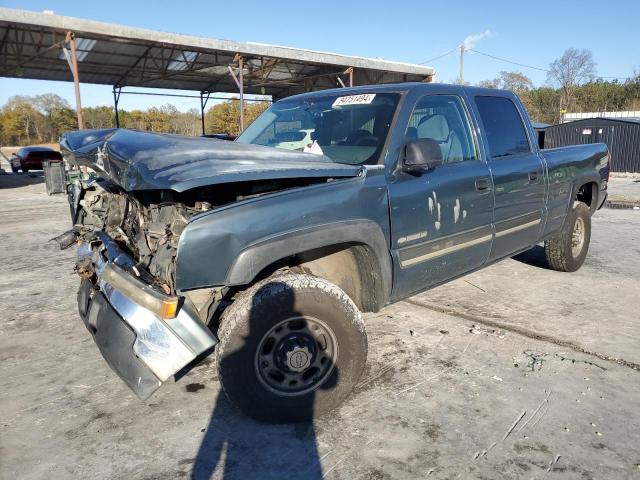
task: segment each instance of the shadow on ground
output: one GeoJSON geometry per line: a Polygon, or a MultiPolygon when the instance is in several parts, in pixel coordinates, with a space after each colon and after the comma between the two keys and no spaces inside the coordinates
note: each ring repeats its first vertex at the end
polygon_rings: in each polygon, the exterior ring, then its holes
{"type": "MultiPolygon", "coordinates": [[[[226,393],[247,412],[252,416],[268,422],[287,422],[289,418],[302,419],[302,423],[274,425],[251,420],[231,405],[223,391],[219,394],[197,454],[194,459],[184,459],[185,464],[193,462],[191,479],[222,478],[226,480],[256,478],[264,479],[300,478],[315,480],[323,477],[313,422],[304,419],[311,419],[318,405],[324,404],[336,386],[338,378],[338,367],[330,363],[316,390],[308,391],[305,374],[311,367],[301,374],[286,369],[295,362],[283,354],[294,344],[306,344],[314,355],[321,355],[321,350],[305,342],[305,334],[302,326],[305,316],[297,310],[293,289],[275,280],[264,285],[255,293],[246,321],[241,312],[222,322],[232,322],[231,338],[227,338],[219,372],[226,380],[225,385],[226,393]],[[274,289],[280,292],[275,310],[267,314],[261,300],[263,295],[274,289]],[[289,319],[275,324],[274,318],[289,319]],[[279,379],[282,371],[287,375],[279,379]]],[[[313,360],[309,357],[310,364],[314,366],[313,360]]]]}
{"type": "Polygon", "coordinates": [[[322,471],[317,447],[315,429],[312,421],[290,425],[268,425],[249,419],[232,406],[223,393],[220,393],[196,457],[178,462],[185,464],[192,463],[191,478],[195,480],[209,479],[213,477],[228,480],[258,478],[266,480],[288,478],[303,478],[311,480],[318,480],[322,478],[322,471]]]}
{"type": "Polygon", "coordinates": [[[43,172],[37,172],[35,173],[16,173],[0,174],[0,189],[18,188],[30,185],[44,183],[44,176],[43,172]]]}
{"type": "Polygon", "coordinates": [[[537,245],[532,248],[511,258],[515,260],[528,265],[536,267],[545,269],[549,269],[548,262],[547,264],[543,246],[537,245]]]}

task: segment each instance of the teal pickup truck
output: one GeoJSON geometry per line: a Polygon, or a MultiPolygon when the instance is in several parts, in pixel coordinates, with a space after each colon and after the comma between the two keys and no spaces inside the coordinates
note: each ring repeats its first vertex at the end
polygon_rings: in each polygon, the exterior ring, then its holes
{"type": "Polygon", "coordinates": [[[610,159],[605,144],[541,150],[522,104],[512,92],[450,85],[408,83],[328,90],[294,96],[276,102],[233,142],[147,133],[121,129],[69,132],[60,140],[64,158],[71,164],[89,166],[96,174],[68,186],[74,228],[57,238],[62,249],[79,243],[77,271],[81,278],[78,302],[80,315],[112,369],[144,400],[167,380],[178,378],[208,355],[214,354],[223,390],[246,414],[261,420],[279,422],[305,420],[335,407],[350,393],[365,368],[367,339],[362,315],[543,243],[550,268],[570,272],[581,267],[590,242],[591,215],[605,202],[610,159]]]}

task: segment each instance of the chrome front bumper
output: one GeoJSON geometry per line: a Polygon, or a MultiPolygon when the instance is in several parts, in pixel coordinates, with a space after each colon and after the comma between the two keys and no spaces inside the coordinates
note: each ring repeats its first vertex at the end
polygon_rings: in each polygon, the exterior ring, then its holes
{"type": "Polygon", "coordinates": [[[81,244],[78,250],[79,260],[87,261],[88,256],[95,269],[96,281],[83,280],[78,295],[79,312],[86,326],[92,334],[106,361],[112,368],[140,398],[146,399],[166,381],[205,352],[210,351],[219,340],[188,306],[182,301],[174,318],[162,318],[149,307],[155,299],[163,296],[133,274],[135,262],[125,253],[106,234],[99,234],[101,244],[93,247],[86,243],[81,244]]]}

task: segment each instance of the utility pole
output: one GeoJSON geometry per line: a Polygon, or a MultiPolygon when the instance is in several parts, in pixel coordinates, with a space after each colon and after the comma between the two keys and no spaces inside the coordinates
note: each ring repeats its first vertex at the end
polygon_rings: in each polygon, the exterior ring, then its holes
{"type": "Polygon", "coordinates": [[[460,45],[460,56],[459,77],[459,82],[462,86],[464,83],[464,53],[465,49],[464,44],[464,43],[460,45]]]}

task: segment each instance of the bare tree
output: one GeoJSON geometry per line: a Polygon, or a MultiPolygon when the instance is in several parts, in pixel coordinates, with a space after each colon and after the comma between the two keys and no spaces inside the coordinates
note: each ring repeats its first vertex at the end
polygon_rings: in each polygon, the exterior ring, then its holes
{"type": "Polygon", "coordinates": [[[479,82],[478,82],[477,86],[479,87],[486,88],[500,88],[498,79],[494,79],[492,80],[483,80],[479,82]]]}
{"type": "Polygon", "coordinates": [[[42,124],[42,113],[37,110],[34,106],[31,97],[27,96],[16,95],[8,99],[3,109],[6,111],[8,110],[15,114],[16,118],[14,123],[17,128],[13,136],[17,139],[29,142],[33,139],[41,139],[40,125],[42,124]]]}
{"type": "Polygon", "coordinates": [[[115,124],[115,116],[113,107],[109,106],[98,106],[96,107],[87,107],[83,108],[83,114],[86,128],[95,129],[112,128],[115,124]]]}
{"type": "Polygon", "coordinates": [[[531,79],[522,73],[517,71],[501,71],[498,78],[491,80],[484,80],[478,83],[478,86],[486,88],[495,88],[511,90],[519,95],[532,89],[533,85],[531,79]]]}
{"type": "Polygon", "coordinates": [[[522,73],[517,71],[507,72],[509,71],[500,71],[499,83],[501,88],[510,90],[518,94],[531,90],[533,86],[531,79],[522,73]]]}
{"type": "Polygon", "coordinates": [[[60,133],[66,131],[77,129],[77,117],[67,101],[58,95],[51,93],[29,97],[33,106],[42,113],[41,121],[42,125],[39,128],[40,134],[45,141],[51,142],[55,142],[60,133]]]}
{"type": "Polygon", "coordinates": [[[572,48],[566,50],[560,58],[553,61],[550,66],[547,76],[548,81],[559,86],[561,91],[561,108],[567,108],[573,100],[576,88],[580,85],[591,80],[595,77],[596,69],[596,65],[591,51],[584,49],[580,50],[572,48]]]}

